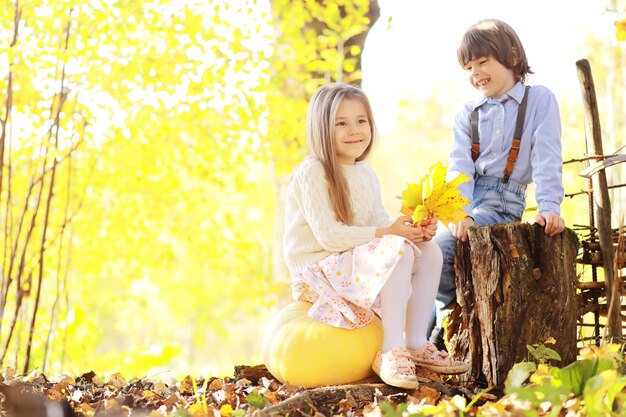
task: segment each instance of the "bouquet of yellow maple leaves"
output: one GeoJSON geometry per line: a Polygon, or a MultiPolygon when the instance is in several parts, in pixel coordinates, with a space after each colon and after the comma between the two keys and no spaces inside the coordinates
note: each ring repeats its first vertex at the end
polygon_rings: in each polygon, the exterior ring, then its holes
{"type": "Polygon", "coordinates": [[[430,167],[429,171],[418,184],[412,183],[407,184],[407,189],[402,192],[402,207],[400,211],[404,214],[412,216],[414,224],[419,224],[426,218],[434,217],[446,224],[451,222],[457,223],[467,216],[463,207],[471,202],[461,195],[457,186],[468,181],[467,175],[461,173],[449,182],[445,181],[448,168],[438,162],[430,167]]]}

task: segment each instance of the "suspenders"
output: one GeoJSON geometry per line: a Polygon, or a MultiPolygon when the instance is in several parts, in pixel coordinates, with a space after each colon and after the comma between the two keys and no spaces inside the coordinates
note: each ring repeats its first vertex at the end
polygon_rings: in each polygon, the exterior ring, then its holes
{"type": "MultiPolygon", "coordinates": [[[[508,157],[507,162],[502,179],[504,183],[508,183],[511,174],[515,163],[518,156],[527,104],[528,91],[530,87],[526,85],[523,98],[519,106],[518,111],[514,135],[511,148],[508,157]]],[[[470,115],[471,129],[471,137],[472,141],[471,154],[474,162],[478,158],[480,145],[479,146],[478,123],[478,111],[474,110],[470,115]]]]}

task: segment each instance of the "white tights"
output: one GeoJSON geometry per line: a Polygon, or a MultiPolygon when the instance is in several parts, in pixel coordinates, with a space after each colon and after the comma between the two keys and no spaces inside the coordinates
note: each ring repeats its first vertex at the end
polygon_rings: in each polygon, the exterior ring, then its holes
{"type": "Polygon", "coordinates": [[[439,247],[434,242],[423,242],[417,245],[422,252],[421,257],[415,258],[413,250],[410,245],[405,243],[403,247],[403,255],[380,292],[380,300],[383,330],[384,335],[382,351],[386,352],[395,347],[414,349],[421,347],[427,340],[426,334],[438,287],[442,266],[442,256],[439,247]]]}

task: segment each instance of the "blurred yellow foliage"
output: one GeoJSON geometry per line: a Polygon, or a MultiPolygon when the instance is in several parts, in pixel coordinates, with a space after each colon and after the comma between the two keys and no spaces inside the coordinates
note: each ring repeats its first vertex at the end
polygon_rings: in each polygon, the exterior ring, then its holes
{"type": "MultiPolygon", "coordinates": [[[[94,1],[0,0],[0,90],[0,123],[6,115],[5,161],[0,182],[0,222],[4,249],[2,287],[7,306],[0,330],[0,346],[8,345],[5,363],[24,368],[29,327],[37,304],[29,366],[47,372],[119,372],[131,376],[179,377],[185,374],[232,374],[234,364],[259,362],[263,324],[288,289],[285,280],[274,277],[275,218],[280,185],[305,152],[304,125],[307,99],[316,86],[331,79],[348,81],[343,74],[359,78],[353,62],[344,61],[343,42],[367,29],[368,0],[334,2],[330,6],[308,1],[200,1],[150,0],[94,1]],[[326,26],[320,33],[302,29],[321,22],[326,26]],[[49,200],[51,209],[45,217],[45,201],[49,200]],[[12,321],[15,335],[7,342],[12,321]],[[17,268],[23,253],[24,266],[17,268]]],[[[354,46],[348,50],[357,57],[361,48],[354,46]]]]}
{"type": "Polygon", "coordinates": [[[615,21],[614,24],[616,28],[616,36],[617,40],[621,42],[626,40],[626,20],[618,20],[620,21],[615,21]]]}

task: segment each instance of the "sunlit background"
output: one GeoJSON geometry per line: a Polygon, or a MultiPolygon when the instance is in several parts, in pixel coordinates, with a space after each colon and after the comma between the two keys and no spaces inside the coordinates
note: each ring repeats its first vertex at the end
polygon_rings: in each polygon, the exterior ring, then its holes
{"type": "MultiPolygon", "coordinates": [[[[386,207],[393,216],[399,211],[396,198],[407,182],[417,180],[434,161],[447,162],[453,117],[465,102],[476,97],[456,59],[456,43],[468,26],[483,18],[499,18],[511,24],[520,36],[533,71],[528,84],[548,86],[558,97],[562,117],[564,160],[580,158],[586,154],[582,99],[574,62],[586,57],[592,65],[603,126],[605,153],[617,152],[624,144],[624,77],[626,70],[625,42],[617,36],[615,22],[623,21],[619,2],[590,0],[462,1],[431,2],[379,0],[380,17],[369,32],[362,53],[362,74],[337,77],[336,65],[349,73],[355,69],[337,55],[339,40],[367,27],[363,15],[369,1],[206,0],[186,1],[0,1],[0,121],[5,145],[0,194],[3,258],[0,345],[4,365],[20,371],[122,373],[130,377],[177,378],[186,375],[232,375],[235,364],[259,364],[264,323],[290,299],[289,280],[280,252],[282,194],[291,170],[307,151],[303,139],[306,99],[323,80],[361,81],[371,100],[380,134],[371,160],[381,179],[386,207]],[[302,34],[314,14],[331,27],[317,39],[302,34]],[[352,11],[339,19],[337,4],[352,11]]],[[[586,197],[566,198],[562,208],[567,225],[589,224],[586,197]]],[[[585,165],[567,164],[563,178],[568,194],[587,186],[578,175],[585,165]]],[[[623,167],[607,171],[611,183],[624,183],[623,167]]],[[[624,211],[623,198],[616,192],[613,197],[615,215],[624,211]]],[[[527,219],[535,217],[531,191],[527,219]]]]}

